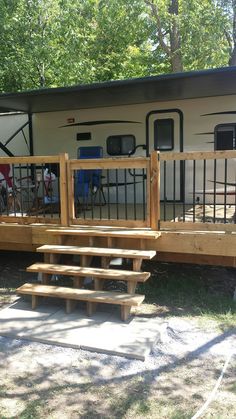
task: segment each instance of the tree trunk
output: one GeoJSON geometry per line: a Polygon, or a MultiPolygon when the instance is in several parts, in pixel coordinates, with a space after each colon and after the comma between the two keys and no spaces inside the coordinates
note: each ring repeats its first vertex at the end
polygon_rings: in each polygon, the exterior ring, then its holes
{"type": "Polygon", "coordinates": [[[183,70],[183,66],[181,48],[181,39],[178,20],[179,12],[179,7],[178,0],[171,0],[169,11],[171,15],[170,30],[170,59],[172,72],[182,72],[183,70]]]}
{"type": "Polygon", "coordinates": [[[232,51],[231,54],[229,61],[229,66],[236,66],[236,46],[235,43],[232,51]]]}
{"type": "Polygon", "coordinates": [[[229,66],[235,66],[236,64],[236,0],[232,0],[233,18],[233,27],[232,34],[233,44],[229,61],[229,66]]]}

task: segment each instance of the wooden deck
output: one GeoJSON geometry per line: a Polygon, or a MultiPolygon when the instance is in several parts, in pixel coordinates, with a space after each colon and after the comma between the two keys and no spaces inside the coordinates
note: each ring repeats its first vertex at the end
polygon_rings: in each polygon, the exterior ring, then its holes
{"type": "MultiPolygon", "coordinates": [[[[215,195],[212,199],[214,203],[208,203],[205,197],[200,204],[196,202],[197,186],[193,193],[186,192],[186,201],[182,202],[177,200],[173,188],[174,200],[161,202],[160,180],[161,176],[160,162],[197,161],[232,161],[235,165],[236,151],[227,152],[197,153],[152,153],[151,158],[85,160],[81,161],[69,160],[67,155],[28,157],[0,158],[0,163],[14,164],[19,168],[14,171],[24,170],[20,167],[27,164],[25,172],[35,166],[38,178],[45,164],[58,164],[60,176],[58,180],[57,191],[59,202],[56,207],[50,204],[44,205],[33,212],[31,203],[31,212],[6,207],[0,216],[0,249],[5,250],[34,251],[41,245],[63,245],[62,240],[55,232],[63,228],[72,228],[78,231],[78,236],[65,233],[64,242],[73,246],[114,246],[120,249],[139,249],[157,251],[157,260],[217,264],[228,266],[236,266],[236,221],[235,216],[236,198],[229,205],[227,196],[222,197],[224,203],[218,204],[215,188],[215,195]],[[143,183],[143,203],[119,202],[109,202],[109,195],[106,191],[107,202],[99,206],[95,205],[88,209],[84,207],[81,212],[76,213],[74,197],[74,174],[76,170],[96,169],[106,172],[114,170],[126,171],[130,169],[139,171],[145,171],[145,186],[143,183]]],[[[34,191],[34,200],[38,202],[38,198],[35,194],[35,190],[41,194],[41,199],[45,198],[43,184],[38,181],[37,187],[34,191]]],[[[125,186],[122,190],[124,198],[127,191],[128,200],[134,195],[135,189],[131,194],[125,186]]],[[[20,187],[17,191],[17,197],[22,200],[20,187]]]]}

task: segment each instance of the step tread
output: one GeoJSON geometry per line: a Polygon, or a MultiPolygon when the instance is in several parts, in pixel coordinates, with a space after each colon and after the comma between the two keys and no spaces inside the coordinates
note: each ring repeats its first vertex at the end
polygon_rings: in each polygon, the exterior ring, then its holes
{"type": "Polygon", "coordinates": [[[157,239],[161,234],[161,232],[148,229],[142,229],[134,228],[130,229],[121,227],[95,227],[97,228],[91,227],[83,227],[73,228],[59,227],[57,228],[51,228],[46,231],[50,233],[56,235],[75,235],[84,236],[121,237],[126,237],[138,239],[157,239]]]}
{"type": "Polygon", "coordinates": [[[27,268],[27,272],[41,272],[51,274],[67,275],[76,276],[86,276],[115,280],[132,281],[145,282],[150,276],[150,272],[143,272],[122,270],[108,269],[96,268],[75,266],[55,264],[43,263],[35,263],[28,267],[27,268]]]}
{"type": "Polygon", "coordinates": [[[94,255],[110,257],[136,258],[139,259],[139,258],[151,260],[156,254],[156,251],[148,250],[141,250],[123,249],[109,248],[87,247],[74,246],[64,245],[44,245],[37,248],[37,252],[50,253],[57,253],[85,255],[94,255]]]}
{"type": "Polygon", "coordinates": [[[49,285],[43,285],[26,283],[20,287],[16,290],[17,294],[22,294],[43,296],[54,297],[77,300],[95,302],[99,302],[131,306],[132,305],[140,305],[143,301],[145,297],[144,295],[123,293],[107,291],[98,291],[81,289],[77,289],[66,287],[61,287],[49,285]]]}

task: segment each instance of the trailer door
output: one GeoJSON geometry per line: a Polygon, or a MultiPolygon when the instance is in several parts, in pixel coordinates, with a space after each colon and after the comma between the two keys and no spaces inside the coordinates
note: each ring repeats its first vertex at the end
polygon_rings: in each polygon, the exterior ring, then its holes
{"type": "MultiPolygon", "coordinates": [[[[149,153],[153,150],[157,150],[164,153],[183,152],[183,115],[181,111],[177,109],[167,109],[165,110],[161,110],[151,111],[147,116],[146,122],[147,134],[147,141],[149,153]]],[[[184,189],[182,179],[182,164],[180,160],[175,162],[171,160],[166,162],[161,163],[160,181],[161,187],[161,200],[172,201],[179,201],[183,198],[184,189]]]]}

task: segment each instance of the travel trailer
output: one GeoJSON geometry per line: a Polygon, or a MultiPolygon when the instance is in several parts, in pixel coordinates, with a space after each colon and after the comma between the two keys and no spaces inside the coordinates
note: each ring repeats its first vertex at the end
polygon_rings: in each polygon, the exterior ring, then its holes
{"type": "MultiPolygon", "coordinates": [[[[24,93],[4,94],[0,96],[0,107],[13,111],[28,112],[32,116],[30,142],[25,136],[20,140],[15,138],[9,145],[9,149],[13,149],[13,155],[51,155],[64,152],[69,154],[70,158],[77,158],[79,147],[102,146],[104,157],[148,156],[153,150],[168,153],[200,152],[223,150],[234,150],[236,146],[235,132],[236,128],[236,68],[227,68],[118,81],[66,88],[38,90],[24,93]]],[[[219,162],[216,168],[213,161],[204,169],[204,161],[198,162],[195,171],[191,161],[184,164],[180,161],[175,163],[175,167],[169,162],[161,170],[161,200],[180,201],[184,199],[187,204],[192,203],[193,182],[195,199],[200,204],[203,199],[203,191],[205,201],[209,203],[215,202],[222,203],[226,192],[227,204],[234,204],[235,176],[235,161],[233,160],[225,167],[225,161],[219,162]]],[[[0,117],[2,144],[8,145],[5,131],[14,124],[18,129],[27,122],[27,115],[13,114],[9,116],[0,117]]],[[[128,181],[132,181],[132,173],[128,173],[128,181]]],[[[136,172],[137,179],[142,177],[142,173],[136,172]]],[[[141,186],[137,185],[140,190],[137,197],[141,194],[141,186]]],[[[0,155],[4,155],[3,148],[0,155]]],[[[114,174],[111,181],[115,181],[114,174]]]]}
{"type": "MultiPolygon", "coordinates": [[[[1,218],[6,222],[13,217],[20,222],[29,223],[35,220],[52,223],[56,221],[65,225],[92,224],[149,227],[163,231],[184,230],[209,230],[234,231],[236,220],[235,214],[236,206],[236,67],[228,67],[216,69],[172,74],[60,88],[45,89],[16,93],[0,94],[0,112],[5,113],[0,119],[1,143],[1,164],[9,164],[18,183],[16,189],[20,206],[12,205],[10,211],[6,198],[1,218]],[[16,125],[17,120],[19,125],[16,129],[18,137],[11,141],[12,133],[6,134],[7,127],[16,125]],[[58,217],[55,219],[55,205],[48,218],[50,203],[60,203],[58,217]],[[25,209],[25,202],[31,201],[30,208],[25,209]],[[22,177],[28,179],[23,187],[21,181],[22,177]],[[40,198],[44,208],[37,206],[40,198]],[[45,183],[45,172],[49,178],[45,183]],[[85,179],[90,177],[86,185],[85,179]]],[[[193,249],[184,249],[188,253],[194,253],[193,249]]],[[[196,250],[206,254],[206,249],[196,250]]],[[[219,254],[214,250],[207,254],[219,254]]]]}

